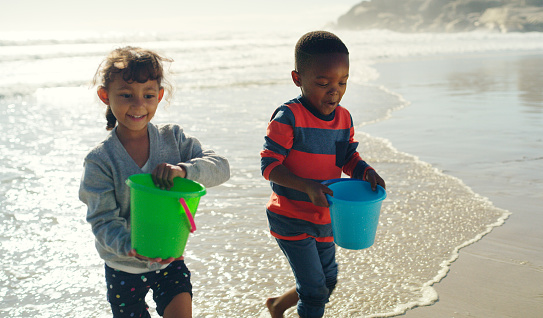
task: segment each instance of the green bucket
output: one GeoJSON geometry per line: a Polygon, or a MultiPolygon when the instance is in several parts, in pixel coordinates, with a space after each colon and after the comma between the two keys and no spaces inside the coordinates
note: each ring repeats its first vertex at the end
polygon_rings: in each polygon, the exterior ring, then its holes
{"type": "Polygon", "coordinates": [[[190,233],[196,229],[193,219],[201,197],[207,193],[204,186],[194,181],[182,178],[175,178],[173,187],[169,190],[162,190],[155,185],[150,174],[137,174],[129,177],[126,182],[130,189],[131,219],[131,237],[132,247],[138,254],[151,258],[159,258],[166,259],[170,257],[176,258],[182,256],[190,233]]]}

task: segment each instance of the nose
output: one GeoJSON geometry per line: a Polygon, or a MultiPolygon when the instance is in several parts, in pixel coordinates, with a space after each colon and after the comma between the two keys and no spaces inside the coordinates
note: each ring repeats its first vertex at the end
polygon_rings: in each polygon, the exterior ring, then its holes
{"type": "Polygon", "coordinates": [[[144,106],[145,102],[145,98],[142,96],[135,96],[133,100],[133,107],[140,107],[144,106]]]}
{"type": "Polygon", "coordinates": [[[339,89],[336,87],[332,87],[328,92],[328,94],[333,96],[334,95],[339,94],[339,89]]]}

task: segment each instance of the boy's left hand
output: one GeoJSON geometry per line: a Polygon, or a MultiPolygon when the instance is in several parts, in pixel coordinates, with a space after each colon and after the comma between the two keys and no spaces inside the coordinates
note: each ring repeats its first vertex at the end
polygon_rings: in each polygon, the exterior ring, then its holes
{"type": "Polygon", "coordinates": [[[169,190],[174,184],[173,179],[176,177],[186,178],[186,172],[184,168],[180,166],[166,163],[162,163],[155,168],[152,173],[152,177],[153,181],[158,188],[169,190]]]}
{"type": "Polygon", "coordinates": [[[366,180],[364,181],[368,181],[370,184],[373,191],[377,190],[376,189],[376,186],[379,185],[386,189],[385,181],[379,176],[375,170],[371,169],[367,171],[366,176],[366,180]]]}

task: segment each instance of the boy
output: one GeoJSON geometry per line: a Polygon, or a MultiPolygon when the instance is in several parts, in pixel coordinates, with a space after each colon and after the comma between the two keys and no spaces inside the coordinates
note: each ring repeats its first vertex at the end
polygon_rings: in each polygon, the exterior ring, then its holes
{"type": "Polygon", "coordinates": [[[358,143],[354,139],[354,129],[350,113],[338,104],[345,92],[349,71],[349,52],[343,42],[331,32],[317,31],[304,34],[295,45],[295,70],[291,72],[293,81],[301,90],[301,96],[286,103],[276,110],[268,126],[261,158],[262,175],[271,182],[273,192],[266,208],[271,233],[286,256],[296,279],[296,287],[289,290],[280,297],[268,299],[266,303],[272,317],[282,317],[285,310],[298,303],[297,311],[300,317],[322,317],[330,295],[335,287],[338,273],[328,204],[325,194],[333,195],[331,190],[319,182],[325,180],[339,178],[343,172],[351,177],[369,181],[374,191],[377,184],[385,187],[385,182],[359,155],[356,150],[358,143]]]}

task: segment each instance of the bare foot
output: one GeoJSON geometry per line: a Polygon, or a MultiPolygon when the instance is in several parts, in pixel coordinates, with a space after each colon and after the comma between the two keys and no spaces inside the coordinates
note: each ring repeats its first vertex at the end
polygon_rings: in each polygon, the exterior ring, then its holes
{"type": "Polygon", "coordinates": [[[285,317],[283,315],[284,311],[280,312],[279,311],[276,306],[277,305],[278,297],[273,297],[275,298],[268,298],[266,302],[266,305],[270,313],[270,316],[273,318],[281,318],[285,317]]]}
{"type": "Polygon", "coordinates": [[[283,315],[286,310],[296,305],[298,301],[298,295],[295,288],[292,288],[279,297],[276,297],[267,299],[266,304],[272,318],[283,318],[283,315]]]}

